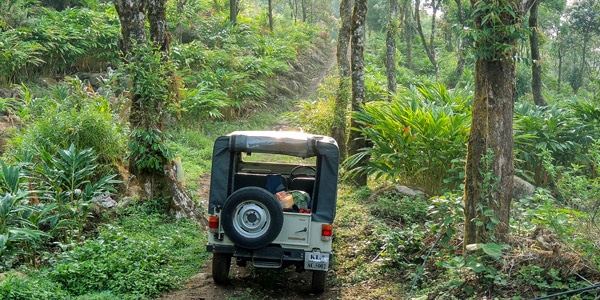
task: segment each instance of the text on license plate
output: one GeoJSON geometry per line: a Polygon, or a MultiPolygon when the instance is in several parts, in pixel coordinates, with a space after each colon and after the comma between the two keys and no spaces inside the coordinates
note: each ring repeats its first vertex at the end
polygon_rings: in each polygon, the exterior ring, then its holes
{"type": "Polygon", "coordinates": [[[305,257],[304,268],[308,270],[319,270],[326,271],[328,270],[329,260],[329,253],[307,252],[305,252],[305,257]]]}

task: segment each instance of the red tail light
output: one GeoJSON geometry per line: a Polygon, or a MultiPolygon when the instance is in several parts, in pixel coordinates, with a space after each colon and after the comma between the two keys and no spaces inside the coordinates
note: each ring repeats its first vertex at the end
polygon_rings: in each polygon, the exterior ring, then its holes
{"type": "Polygon", "coordinates": [[[219,224],[219,217],[217,216],[209,216],[209,221],[208,228],[209,226],[209,231],[213,233],[217,233],[218,232],[219,224]]]}
{"type": "Polygon", "coordinates": [[[332,224],[322,224],[322,235],[321,239],[324,241],[330,241],[332,237],[332,231],[333,227],[332,224]]]}

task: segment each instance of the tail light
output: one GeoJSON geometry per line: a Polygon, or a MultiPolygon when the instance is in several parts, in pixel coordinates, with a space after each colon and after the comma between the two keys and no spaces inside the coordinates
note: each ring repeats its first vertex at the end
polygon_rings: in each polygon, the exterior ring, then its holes
{"type": "Polygon", "coordinates": [[[219,223],[219,217],[217,216],[209,216],[209,220],[208,224],[209,230],[211,233],[218,233],[219,223]]]}
{"type": "Polygon", "coordinates": [[[332,237],[332,231],[333,227],[332,224],[322,224],[322,235],[321,240],[324,241],[331,241],[332,237]]]}

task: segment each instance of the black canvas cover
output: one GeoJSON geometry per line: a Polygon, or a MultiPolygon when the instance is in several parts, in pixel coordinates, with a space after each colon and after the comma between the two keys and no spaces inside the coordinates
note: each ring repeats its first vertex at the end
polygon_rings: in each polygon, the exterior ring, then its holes
{"type": "Polygon", "coordinates": [[[339,149],[334,139],[330,137],[299,132],[271,131],[238,131],[219,137],[215,142],[213,152],[211,182],[209,198],[209,213],[214,213],[214,209],[218,206],[222,206],[229,195],[233,192],[232,184],[235,171],[236,153],[244,152],[249,153],[267,153],[289,155],[304,158],[317,157],[317,172],[313,202],[312,217],[313,221],[333,223],[336,210],[337,187],[339,158],[339,149]]]}

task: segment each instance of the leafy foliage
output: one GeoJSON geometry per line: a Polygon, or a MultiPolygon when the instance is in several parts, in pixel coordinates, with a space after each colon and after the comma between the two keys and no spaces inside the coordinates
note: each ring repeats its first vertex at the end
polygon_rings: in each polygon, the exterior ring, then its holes
{"type": "Polygon", "coordinates": [[[54,267],[49,272],[50,277],[58,282],[73,295],[83,295],[93,292],[110,291],[115,294],[137,298],[146,298],[156,296],[165,291],[172,289],[182,283],[182,276],[199,267],[201,262],[197,262],[194,266],[184,266],[192,256],[198,261],[197,257],[203,246],[203,237],[195,224],[189,222],[167,223],[156,215],[143,216],[134,214],[114,225],[108,225],[101,228],[97,239],[88,241],[81,246],[62,254],[52,263],[54,267]]]}
{"type": "Polygon", "coordinates": [[[539,185],[547,185],[551,179],[545,171],[540,155],[544,150],[549,150],[556,164],[562,166],[567,166],[573,163],[579,163],[583,165],[590,165],[590,157],[586,154],[591,144],[592,137],[597,136],[599,129],[594,108],[591,111],[585,101],[577,102],[567,101],[561,105],[555,105],[545,108],[538,107],[528,102],[518,102],[515,107],[515,121],[514,125],[515,135],[515,154],[517,166],[526,176],[532,176],[535,183],[539,185]]]}
{"type": "MultiPolygon", "coordinates": [[[[0,83],[5,85],[40,75],[52,75],[58,73],[70,73],[72,69],[102,71],[106,66],[119,63],[116,38],[119,32],[119,25],[116,13],[111,5],[100,5],[93,10],[83,8],[77,9],[68,8],[61,11],[57,11],[38,7],[32,10],[30,1],[17,1],[16,5],[9,6],[8,10],[15,12],[15,20],[7,20],[7,30],[0,31],[0,41],[4,46],[0,51],[0,83]],[[27,12],[27,23],[30,27],[20,27],[26,24],[17,17],[23,12],[27,12]]],[[[4,5],[14,1],[3,1],[4,5]]]]}
{"type": "MultiPolygon", "coordinates": [[[[122,159],[122,154],[124,150],[125,133],[124,129],[112,114],[109,99],[88,90],[86,85],[77,79],[73,80],[55,88],[53,95],[48,97],[26,100],[21,115],[25,118],[30,118],[34,121],[20,133],[9,141],[11,152],[20,155],[29,151],[54,153],[61,149],[68,149],[72,143],[78,149],[92,148],[99,156],[99,162],[104,166],[109,166],[113,163],[122,159]]],[[[99,173],[107,174],[112,172],[111,168],[100,167],[99,173]]]]}
{"type": "Polygon", "coordinates": [[[363,126],[359,130],[373,143],[373,147],[363,149],[348,159],[347,165],[354,172],[365,172],[392,181],[419,186],[431,194],[439,194],[440,189],[456,187],[443,181],[449,169],[463,167],[456,164],[455,158],[464,157],[471,115],[465,105],[469,103],[470,97],[464,92],[448,93],[443,86],[424,86],[401,93],[390,102],[370,102],[365,105],[364,111],[354,115],[363,126]],[[367,155],[371,159],[365,167],[355,168],[356,162],[367,155]]]}

